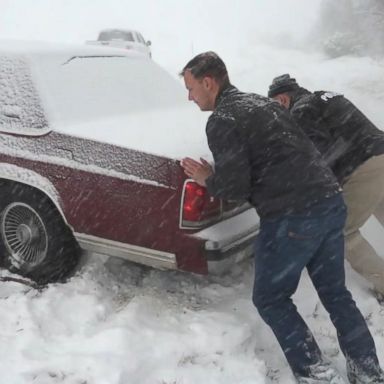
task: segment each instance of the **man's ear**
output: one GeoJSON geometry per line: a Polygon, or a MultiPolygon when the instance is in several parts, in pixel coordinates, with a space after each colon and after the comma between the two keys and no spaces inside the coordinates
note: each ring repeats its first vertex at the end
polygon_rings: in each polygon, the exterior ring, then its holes
{"type": "Polygon", "coordinates": [[[289,108],[290,104],[290,96],[287,94],[285,92],[274,97],[273,98],[277,101],[284,107],[287,109],[289,108]]]}
{"type": "Polygon", "coordinates": [[[212,88],[213,82],[214,81],[212,77],[207,76],[203,78],[203,84],[205,89],[210,90],[212,88]]]}
{"type": "Polygon", "coordinates": [[[283,104],[286,109],[289,109],[290,105],[291,97],[287,94],[283,94],[283,104]]]}

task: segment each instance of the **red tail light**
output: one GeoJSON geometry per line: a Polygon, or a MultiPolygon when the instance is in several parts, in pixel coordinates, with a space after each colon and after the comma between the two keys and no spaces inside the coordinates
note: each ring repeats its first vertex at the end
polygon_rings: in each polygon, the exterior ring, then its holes
{"type": "Polygon", "coordinates": [[[182,200],[182,204],[181,227],[188,227],[192,228],[201,227],[213,221],[219,220],[221,216],[221,200],[209,196],[206,188],[201,186],[193,181],[185,181],[182,200]]]}

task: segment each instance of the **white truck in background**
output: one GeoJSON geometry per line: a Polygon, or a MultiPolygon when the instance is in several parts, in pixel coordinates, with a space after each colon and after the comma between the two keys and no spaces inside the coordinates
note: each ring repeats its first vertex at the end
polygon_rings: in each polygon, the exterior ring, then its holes
{"type": "Polygon", "coordinates": [[[126,49],[135,51],[140,52],[149,57],[151,57],[151,52],[150,48],[151,44],[151,41],[146,41],[140,32],[134,30],[122,29],[105,29],[100,32],[97,40],[92,40],[86,41],[87,44],[105,46],[110,46],[110,47],[126,49]]]}

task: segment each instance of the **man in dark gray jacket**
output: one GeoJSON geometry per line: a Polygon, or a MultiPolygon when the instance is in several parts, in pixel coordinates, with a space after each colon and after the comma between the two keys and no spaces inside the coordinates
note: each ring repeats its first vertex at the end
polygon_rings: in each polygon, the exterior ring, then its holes
{"type": "Polygon", "coordinates": [[[214,171],[206,161],[186,158],[181,162],[187,175],[206,187],[211,195],[230,200],[248,200],[256,209],[260,217],[260,233],[257,240],[255,254],[255,276],[253,294],[253,301],[262,318],[272,329],[289,363],[298,383],[339,384],[344,382],[335,369],[326,362],[311,332],[299,314],[291,298],[297,288],[302,270],[306,268],[324,306],[329,313],[338,334],[341,348],[347,359],[348,375],[351,383],[361,384],[363,378],[369,378],[369,383],[384,383],[384,378],[378,362],[374,343],[363,317],[345,286],[343,228],[345,223],[346,213],[339,186],[332,172],[325,164],[309,139],[298,128],[285,110],[271,100],[255,94],[242,93],[230,83],[225,64],[214,52],[207,52],[194,57],[181,71],[189,96],[203,111],[213,111],[206,126],[207,139],[215,161],[214,171]]]}
{"type": "Polygon", "coordinates": [[[331,168],[343,186],[343,192],[348,212],[345,230],[346,242],[346,258],[354,269],[372,283],[380,302],[384,297],[384,261],[362,235],[359,230],[373,213],[380,223],[384,226],[384,133],[375,126],[360,110],[341,94],[323,91],[311,92],[299,86],[295,79],[286,74],[275,78],[270,86],[268,95],[273,98],[290,111],[293,118],[313,142],[331,168]]]}

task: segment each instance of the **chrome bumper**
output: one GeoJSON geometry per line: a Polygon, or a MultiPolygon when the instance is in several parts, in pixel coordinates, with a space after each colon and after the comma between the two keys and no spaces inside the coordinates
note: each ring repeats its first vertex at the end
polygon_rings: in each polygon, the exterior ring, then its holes
{"type": "Polygon", "coordinates": [[[205,239],[205,252],[207,260],[209,273],[217,274],[221,274],[230,269],[233,265],[250,256],[253,254],[255,239],[259,231],[259,218],[253,208],[252,208],[240,214],[201,231],[192,235],[201,239],[205,239]]]}

